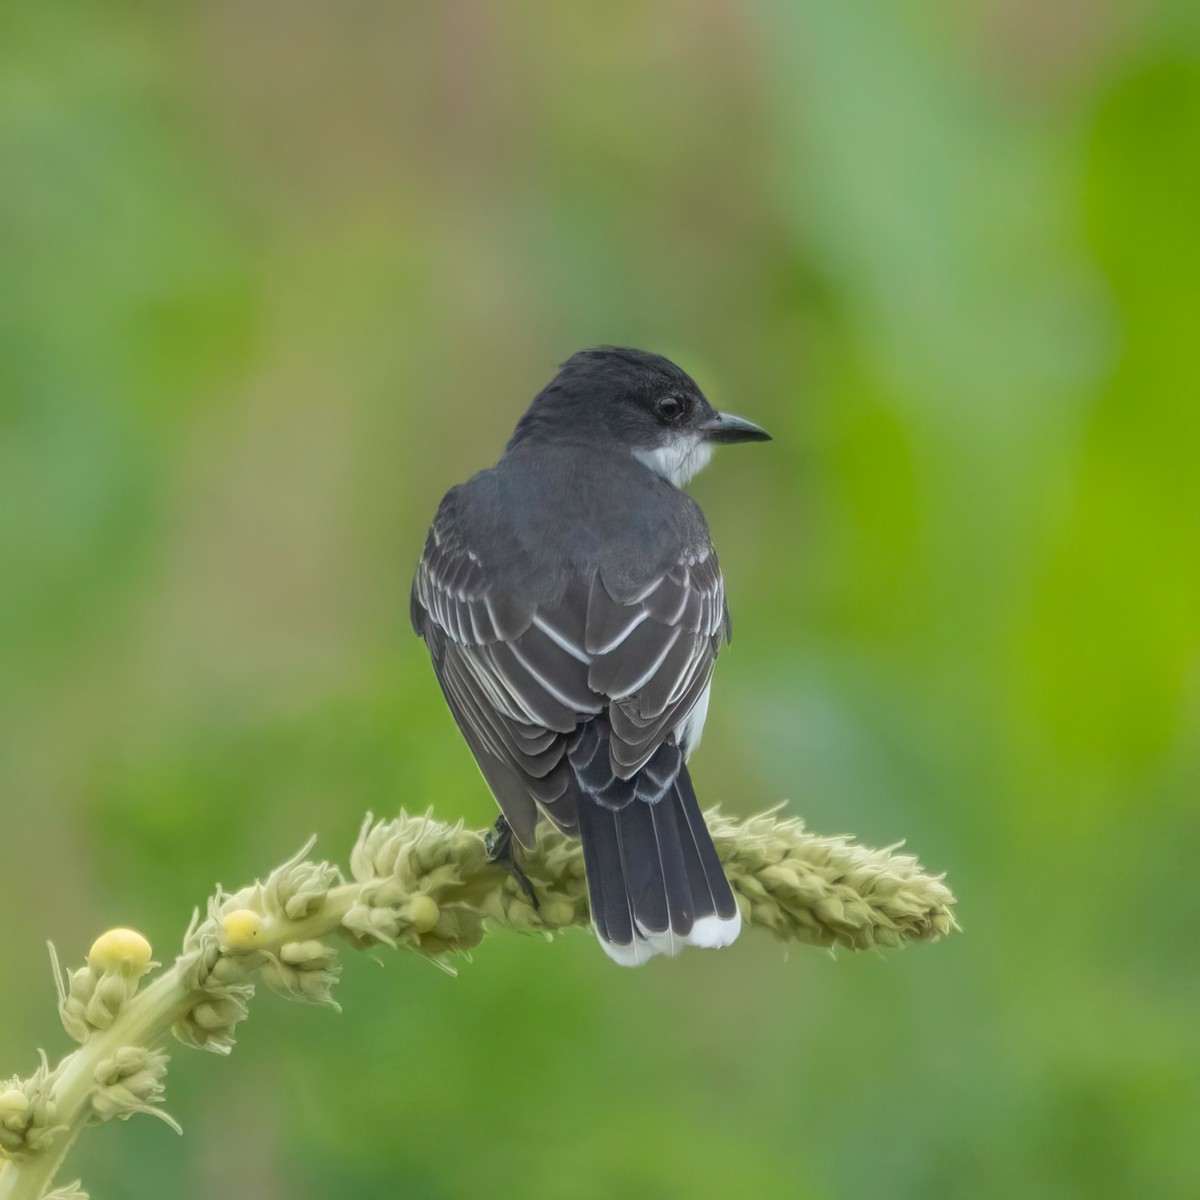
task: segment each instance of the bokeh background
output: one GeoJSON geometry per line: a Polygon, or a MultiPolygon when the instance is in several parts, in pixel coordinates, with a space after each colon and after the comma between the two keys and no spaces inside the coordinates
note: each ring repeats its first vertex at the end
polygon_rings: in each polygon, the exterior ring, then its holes
{"type": "Polygon", "coordinates": [[[725,566],[738,636],[722,663],[697,776],[702,798],[744,814],[784,800],[816,830],[908,844],[959,893],[962,936],[883,957],[831,957],[750,932],[732,951],[620,972],[581,933],[553,943],[494,935],[453,980],[414,957],[349,958],[338,1016],[260,997],[229,1061],[178,1051],[168,1084],[185,1139],[146,1119],[85,1134],[71,1162],[97,1197],[518,1197],[1177,1197],[1200,1195],[1200,886],[1200,308],[1200,41],[1194,4],[1136,0],[735,3],[207,3],[8,4],[0,30],[0,1076],[68,1048],[55,1017],[45,938],[74,960],[107,925],[134,924],[171,956],[195,902],[270,869],[313,833],[343,862],[364,810],[425,809],[483,826],[494,813],[406,621],[409,577],[442,491],[495,458],[522,407],[573,348],[616,341],[674,355],[715,400],[770,427],[774,445],[726,451],[696,484],[725,566]]]}

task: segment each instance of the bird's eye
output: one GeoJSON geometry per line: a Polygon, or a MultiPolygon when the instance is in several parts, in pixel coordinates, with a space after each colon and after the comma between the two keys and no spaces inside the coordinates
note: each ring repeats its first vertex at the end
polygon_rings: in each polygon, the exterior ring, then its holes
{"type": "Polygon", "coordinates": [[[656,415],[662,420],[668,422],[674,422],[681,418],[686,412],[686,404],[683,399],[673,396],[667,396],[658,400],[655,406],[656,415]]]}

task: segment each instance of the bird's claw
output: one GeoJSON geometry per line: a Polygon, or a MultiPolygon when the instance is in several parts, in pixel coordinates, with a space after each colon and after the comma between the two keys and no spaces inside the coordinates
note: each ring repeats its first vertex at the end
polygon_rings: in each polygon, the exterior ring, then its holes
{"type": "Polygon", "coordinates": [[[496,821],[494,828],[484,835],[485,850],[490,861],[503,867],[513,876],[535,911],[540,907],[536,893],[530,880],[517,863],[515,858],[513,833],[510,825],[502,814],[496,821]]]}

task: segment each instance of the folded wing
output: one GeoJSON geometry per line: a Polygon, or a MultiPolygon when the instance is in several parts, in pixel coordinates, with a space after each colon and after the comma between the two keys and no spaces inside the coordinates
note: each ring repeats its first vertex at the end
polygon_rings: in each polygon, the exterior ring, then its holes
{"type": "Polygon", "coordinates": [[[705,692],[719,647],[730,635],[721,571],[705,533],[681,548],[675,563],[635,583],[606,581],[604,571],[564,572],[560,587],[526,587],[502,570],[488,569],[486,545],[472,545],[454,489],[448,494],[431,529],[413,584],[411,611],[414,628],[428,643],[435,671],[450,708],[513,830],[523,843],[531,842],[538,806],[565,832],[577,832],[574,784],[567,754],[588,721],[604,713],[611,728],[608,765],[615,780],[630,780],[685,721],[705,692]]]}

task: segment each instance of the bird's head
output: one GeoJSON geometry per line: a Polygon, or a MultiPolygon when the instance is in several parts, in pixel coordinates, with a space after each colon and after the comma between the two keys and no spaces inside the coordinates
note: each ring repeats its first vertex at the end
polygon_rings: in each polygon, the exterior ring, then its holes
{"type": "Polygon", "coordinates": [[[563,364],[556,378],[538,395],[517,426],[509,448],[531,439],[580,443],[602,450],[623,449],[680,488],[708,463],[716,444],[770,440],[770,434],[748,420],[715,410],[688,374],[663,356],[633,349],[602,347],[578,352],[563,364]]]}

